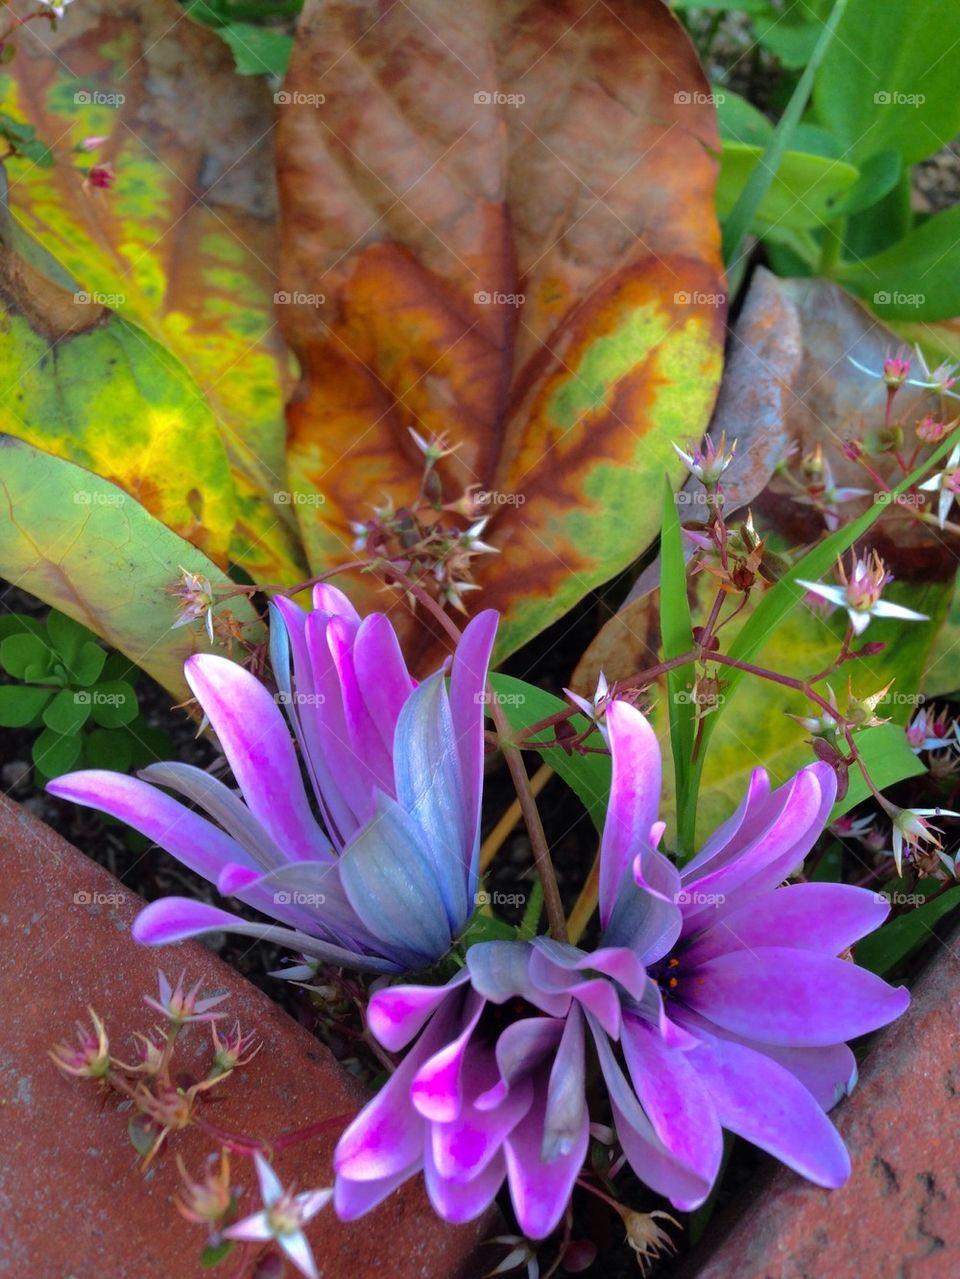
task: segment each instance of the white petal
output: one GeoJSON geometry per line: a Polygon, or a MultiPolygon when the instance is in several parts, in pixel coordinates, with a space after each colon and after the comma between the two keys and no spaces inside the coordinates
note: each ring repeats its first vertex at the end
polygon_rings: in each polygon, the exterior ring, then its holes
{"type": "Polygon", "coordinates": [[[283,1187],[269,1163],[259,1152],[255,1152],[254,1157],[262,1198],[265,1205],[271,1206],[283,1195],[283,1187]]]}
{"type": "MultiPolygon", "coordinates": [[[[858,636],[862,635],[868,626],[871,618],[871,613],[853,609],[848,609],[848,616],[854,633],[858,636]]],[[[877,606],[873,606],[875,611],[877,606]]]]}
{"type": "Polygon", "coordinates": [[[266,1240],[274,1237],[274,1230],[268,1219],[266,1211],[261,1211],[229,1227],[222,1232],[225,1237],[240,1240],[266,1240]]]}
{"type": "Polygon", "coordinates": [[[279,1237],[278,1241],[281,1247],[299,1271],[309,1279],[319,1279],[313,1255],[309,1244],[302,1232],[291,1234],[285,1234],[279,1237]]]}
{"type": "Polygon", "coordinates": [[[295,1196],[294,1201],[296,1205],[300,1221],[305,1223],[325,1207],[334,1194],[332,1187],[313,1191],[303,1192],[295,1196]]]}
{"type": "Polygon", "coordinates": [[[929,616],[891,602],[881,600],[874,604],[871,610],[871,614],[879,618],[898,618],[908,620],[929,620],[929,616]]]}

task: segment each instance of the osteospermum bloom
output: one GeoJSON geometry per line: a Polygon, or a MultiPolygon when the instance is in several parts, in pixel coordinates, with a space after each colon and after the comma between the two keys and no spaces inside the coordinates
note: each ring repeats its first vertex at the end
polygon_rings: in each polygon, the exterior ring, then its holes
{"type": "Polygon", "coordinates": [[[641,1180],[686,1211],[704,1201],[719,1170],[724,1127],[748,1139],[823,1186],[839,1186],[850,1171],[846,1150],[825,1112],[853,1085],[855,1062],[845,1041],[885,1024],[907,1007],[908,995],[838,957],[883,920],[890,906],[866,890],[831,883],[777,887],[801,863],[828,820],[837,789],[833,771],[817,762],[771,793],[766,772],[756,769],[743,803],[682,872],[654,848],[664,829],[658,819],[661,767],[657,737],[636,707],[614,700],[606,711],[613,766],[611,797],[602,839],[599,878],[601,939],[593,952],[546,938],[474,944],[467,952],[465,966],[446,986],[393,986],[377,992],[369,1004],[369,1027],[388,1050],[410,1049],[386,1085],[344,1132],[335,1155],[337,1212],[347,1218],[360,1216],[421,1168],[435,1209],[449,1221],[467,1220],[484,1210],[506,1178],[520,1227],[532,1238],[547,1235],[559,1222],[587,1150],[589,1126],[585,1085],[590,1050],[600,1065],[623,1153],[641,1180]]]}
{"type": "Polygon", "coordinates": [[[827,585],[802,579],[796,579],[798,585],[803,587],[810,593],[846,610],[854,633],[859,636],[864,632],[872,618],[896,618],[906,620],[929,620],[928,616],[881,598],[883,589],[892,579],[878,554],[874,552],[870,557],[855,557],[848,577],[840,558],[837,570],[841,585],[835,586],[827,585]]]}
{"type": "Polygon", "coordinates": [[[393,627],[382,613],[361,619],[343,593],[322,585],[314,591],[314,610],[305,612],[288,600],[276,600],[271,633],[273,668],[280,690],[276,697],[248,670],[218,655],[195,655],[186,661],[186,679],[208,717],[239,787],[239,793],[196,767],[178,763],[152,764],[136,778],[103,770],[78,771],[49,783],[51,793],[107,812],[136,828],[217,887],[287,927],[249,922],[207,903],[174,896],[151,903],[132,927],[136,940],[155,946],[222,929],[264,938],[309,957],[370,972],[417,971],[444,956],[473,913],[477,888],[486,672],[497,621],[495,612],[482,612],[467,626],[450,665],[448,690],[443,669],[416,685],[406,668],[393,627]],[[300,775],[301,757],[323,825],[316,820],[300,775]],[[158,787],[168,788],[205,811],[202,817],[158,787]],[[288,712],[300,759],[280,705],[288,712]]]}

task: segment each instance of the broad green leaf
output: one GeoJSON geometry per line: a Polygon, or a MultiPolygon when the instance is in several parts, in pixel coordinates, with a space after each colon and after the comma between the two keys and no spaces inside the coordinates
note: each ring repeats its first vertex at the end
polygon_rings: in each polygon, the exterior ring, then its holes
{"type": "Polygon", "coordinates": [[[72,666],[80,654],[82,647],[93,639],[92,633],[84,626],[65,614],[52,610],[47,620],[47,636],[56,652],[68,666],[72,666]]]}
{"type": "MultiPolygon", "coordinates": [[[[686,564],[677,504],[670,482],[665,479],[661,545],[660,588],[660,631],[664,659],[669,660],[691,650],[693,646],[692,626],[687,586],[686,564]]],[[[686,834],[693,832],[693,813],[688,816],[690,771],[696,724],[696,705],[685,688],[682,668],[667,674],[668,713],[681,845],[686,834]]]]}
{"type": "MultiPolygon", "coordinates": [[[[498,661],[625,567],[658,532],[660,475],[681,473],[670,440],[700,436],[712,406],[721,370],[726,296],[713,203],[718,141],[708,84],[687,36],[661,0],[609,7],[578,0],[572,11],[541,0],[525,5],[451,5],[445,0],[416,0],[391,7],[358,38],[354,4],[309,0],[300,22],[277,132],[284,243],[282,286],[291,296],[323,281],[323,298],[280,308],[282,326],[302,366],[302,383],[289,411],[292,488],[325,500],[296,506],[314,572],[352,558],[350,522],[367,519],[387,494],[400,508],[416,498],[423,460],[407,430],[445,436],[458,451],[438,467],[451,502],[472,484],[490,494],[491,525],[484,535],[500,552],[478,560],[473,605],[499,608],[498,661]],[[464,86],[464,53],[481,78],[464,86]],[[419,174],[410,202],[395,198],[419,174]]],[[[371,577],[359,580],[361,606],[383,601],[371,577]]]]}
{"type": "Polygon", "coordinates": [[[763,147],[772,135],[774,127],[770,119],[746,99],[723,86],[713,86],[713,94],[717,101],[717,117],[720,134],[722,141],[763,147]]]}
{"type": "Polygon", "coordinates": [[[960,905],[960,884],[943,893],[933,901],[920,905],[890,921],[878,930],[859,942],[856,947],[856,959],[860,965],[882,976],[917,948],[931,939],[934,925],[960,905]]]}
{"type": "Polygon", "coordinates": [[[57,695],[51,688],[17,684],[7,685],[0,685],[0,726],[11,728],[25,727],[37,723],[44,708],[51,699],[57,695]]]}
{"type": "Polygon", "coordinates": [[[27,679],[31,668],[43,672],[49,671],[53,655],[48,643],[43,637],[21,632],[9,636],[0,643],[0,662],[9,675],[17,679],[27,679]]]}
{"type": "Polygon", "coordinates": [[[878,153],[867,158],[860,167],[860,176],[854,184],[841,198],[832,211],[835,218],[848,217],[872,207],[894,190],[901,177],[903,166],[900,155],[893,151],[878,153]]]}
{"type": "MultiPolygon", "coordinates": [[[[9,436],[0,436],[0,502],[7,516],[0,522],[0,575],[81,622],[155,678],[180,701],[189,695],[181,670],[186,656],[207,645],[201,627],[172,628],[177,619],[176,602],[165,590],[179,579],[180,567],[206,575],[214,585],[232,585],[206,557],[151,516],[143,507],[104,479],[9,436]]],[[[236,597],[228,604],[240,622],[253,622],[256,614],[244,597],[236,597]]]]}
{"type": "MultiPolygon", "coordinates": [[[[845,161],[792,150],[785,153],[755,215],[755,224],[760,230],[769,225],[797,229],[817,226],[836,217],[837,207],[858,181],[858,169],[845,161]]],[[[764,146],[724,141],[717,191],[717,207],[721,218],[729,215],[747,181],[763,158],[764,146]]]]}
{"type": "Polygon", "coordinates": [[[883,150],[896,150],[907,165],[921,160],[948,143],[960,129],[960,98],[956,90],[954,50],[960,42],[960,6],[951,0],[850,0],[817,76],[814,89],[814,104],[821,122],[837,135],[850,159],[856,163],[883,150]]]}
{"type": "Polygon", "coordinates": [[[91,692],[93,720],[102,727],[110,729],[129,724],[136,718],[139,709],[135,689],[125,681],[100,682],[91,692]]]}
{"type": "MultiPolygon", "coordinates": [[[[45,31],[42,53],[24,47],[2,82],[2,106],[56,144],[58,163],[50,170],[18,171],[9,196],[14,217],[59,263],[59,278],[43,264],[36,269],[94,300],[65,312],[82,332],[107,319],[104,306],[123,317],[109,323],[88,376],[87,396],[109,411],[107,367],[98,361],[112,334],[119,372],[142,379],[142,409],[127,404],[107,416],[117,432],[116,464],[95,447],[93,427],[83,418],[85,457],[69,452],[70,460],[100,468],[157,515],[163,485],[178,489],[185,466],[196,467],[194,534],[179,519],[171,525],[223,565],[228,534],[231,558],[259,580],[288,582],[305,576],[294,516],[275,496],[286,491],[284,400],[292,385],[290,358],[277,334],[273,298],[277,289],[271,123],[274,105],[265,80],[235,75],[232,54],[215,33],[184,18],[176,0],[129,0],[120,19],[103,6],[77,4],[56,31],[45,31]],[[95,160],[111,162],[117,178],[109,191],[91,189],[80,171],[95,160]],[[143,476],[129,440],[138,429],[158,455],[143,476]],[[108,138],[95,157],[69,154],[90,134],[108,138]],[[171,387],[163,388],[155,363],[166,354],[171,387]],[[225,456],[233,474],[229,485],[222,476],[225,456]],[[128,418],[125,432],[114,419],[121,410],[128,418]]],[[[43,398],[54,370],[52,363],[34,370],[33,395],[43,398]]],[[[58,415],[43,422],[59,436],[78,426],[58,415]]]]}
{"type": "MultiPolygon", "coordinates": [[[[539,752],[541,758],[569,785],[582,801],[598,831],[602,831],[609,795],[611,775],[611,763],[608,754],[567,754],[561,747],[551,747],[539,752]]],[[[567,703],[549,693],[508,675],[493,673],[490,680],[510,727],[515,730],[529,725],[569,707],[567,703]]],[[[587,720],[577,713],[570,721],[576,732],[582,732],[587,726],[587,720]]],[[[589,745],[603,745],[597,733],[589,745]]]]}
{"type": "Polygon", "coordinates": [[[106,663],[107,655],[103,648],[91,641],[84,644],[70,667],[71,682],[76,685],[85,686],[92,684],[100,677],[106,663]]]}
{"type": "Polygon", "coordinates": [[[874,257],[838,268],[836,275],[841,282],[864,298],[881,318],[906,320],[911,322],[948,320],[960,315],[960,205],[933,215],[904,238],[874,257]]]}
{"type": "Polygon", "coordinates": [[[78,735],[62,735],[47,726],[35,740],[32,747],[32,758],[40,777],[51,778],[71,770],[78,762],[82,749],[82,737],[78,735]]]}
{"type": "Polygon", "coordinates": [[[70,688],[60,690],[43,712],[43,721],[47,728],[60,735],[71,736],[77,734],[89,718],[91,711],[91,694],[87,691],[78,691],[70,688]]]}

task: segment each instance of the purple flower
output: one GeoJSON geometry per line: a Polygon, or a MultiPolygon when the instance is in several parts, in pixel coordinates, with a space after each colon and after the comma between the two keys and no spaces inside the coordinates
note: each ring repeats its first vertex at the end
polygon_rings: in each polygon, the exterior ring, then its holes
{"type": "Polygon", "coordinates": [[[837,789],[833,772],[815,763],[771,793],[766,773],[756,769],[743,803],[682,872],[654,848],[664,829],[658,819],[661,766],[658,742],[639,710],[619,700],[606,709],[613,764],[611,798],[602,841],[599,892],[602,938],[593,952],[544,938],[476,944],[467,951],[464,969],[445,986],[393,986],[375,993],[369,1008],[370,1027],[391,1052],[413,1044],[386,1085],[349,1126],[336,1148],[335,1207],[343,1218],[359,1217],[420,1169],[436,1211],[453,1222],[482,1213],[506,1179],[520,1227],[529,1237],[543,1237],[558,1224],[588,1147],[588,1043],[596,1053],[622,1149],[639,1178],[683,1210],[704,1201],[719,1170],[724,1126],[762,1147],[820,1185],[839,1186],[849,1173],[848,1154],[825,1113],[853,1084],[856,1065],[845,1040],[875,1029],[903,1012],[909,996],[838,956],[882,921],[889,906],[869,891],[831,883],[778,886],[802,861],[828,820],[837,789]]]}
{"type": "Polygon", "coordinates": [[[360,618],[343,593],[324,585],[314,589],[314,609],[306,613],[287,599],[275,601],[271,631],[273,664],[280,690],[276,697],[247,670],[221,656],[197,655],[186,662],[186,679],[210,720],[239,787],[239,793],[196,767],[178,763],[154,764],[135,778],[103,770],[81,771],[49,783],[52,794],[101,809],[129,823],[220,889],[287,927],[248,922],[212,905],[173,896],[153,903],[140,914],[132,930],[139,941],[156,946],[221,929],[265,938],[322,961],[374,972],[416,971],[430,966],[446,953],[473,913],[477,886],[485,681],[497,620],[495,612],[482,612],[468,625],[449,666],[449,689],[442,669],[417,685],[407,671],[393,628],[383,613],[360,618]],[[301,757],[322,822],[316,821],[300,771],[301,757]],[[162,785],[206,812],[203,817],[157,787],[162,785]],[[299,749],[299,757],[278,702],[286,708],[299,749]]]}

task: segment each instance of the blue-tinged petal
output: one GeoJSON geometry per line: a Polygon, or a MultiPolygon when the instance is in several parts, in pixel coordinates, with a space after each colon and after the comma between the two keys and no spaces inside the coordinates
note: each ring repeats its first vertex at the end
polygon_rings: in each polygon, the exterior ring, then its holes
{"type": "Polygon", "coordinates": [[[423,1165],[422,1151],[407,1167],[389,1176],[376,1180],[354,1180],[342,1174],[336,1177],[334,1192],[334,1205],[337,1217],[342,1221],[353,1221],[365,1215],[385,1200],[397,1189],[419,1171],[423,1165]]]}
{"type": "Polygon", "coordinates": [[[471,852],[467,842],[463,794],[458,752],[450,706],[442,672],[438,672],[418,686],[406,701],[397,723],[394,750],[397,799],[420,827],[423,850],[433,863],[435,880],[440,890],[451,931],[456,934],[462,929],[473,910],[473,900],[468,898],[471,852]]]}
{"type": "MultiPolygon", "coordinates": [[[[255,818],[237,793],[205,771],[192,765],[170,762],[162,762],[150,765],[139,771],[138,776],[145,781],[172,789],[199,806],[212,817],[246,850],[254,861],[265,870],[285,865],[289,859],[255,818]]],[[[333,856],[328,844],[324,850],[324,856],[333,856]]]]}
{"type": "Polygon", "coordinates": [[[570,996],[549,994],[540,990],[531,978],[529,968],[533,950],[529,942],[504,940],[474,944],[467,950],[466,962],[474,988],[492,1003],[501,1004],[519,996],[550,1016],[564,1016],[570,1004],[570,996]]]}
{"type": "Polygon", "coordinates": [[[325,856],[329,844],[313,817],[301,779],[296,753],[282,714],[270,693],[250,672],[228,659],[201,653],[186,660],[185,677],[210,720],[251,813],[289,859],[312,859],[325,856]]]}
{"type": "Polygon", "coordinates": [[[221,909],[186,898],[168,897],[152,903],[139,913],[131,930],[133,938],[144,945],[167,945],[212,932],[230,932],[265,940],[335,965],[362,971],[381,973],[397,971],[397,964],[375,957],[358,955],[295,930],[243,920],[221,909]]]}
{"type": "Polygon", "coordinates": [[[257,869],[257,864],[240,844],[211,823],[149,784],[125,775],[104,770],[86,770],[65,775],[47,784],[48,793],[85,806],[97,808],[125,822],[165,849],[190,869],[215,883],[224,864],[239,863],[257,869]]]}
{"type": "Polygon", "coordinates": [[[433,859],[423,847],[423,833],[394,799],[378,794],[377,813],[344,851],[337,866],[347,898],[366,928],[381,939],[385,950],[411,971],[432,965],[450,949],[452,934],[433,859]]]}
{"type": "Polygon", "coordinates": [[[569,1154],[575,1147],[580,1135],[587,1110],[586,1099],[586,1068],[583,1017],[577,1004],[573,1004],[566,1019],[563,1034],[550,1073],[547,1092],[541,1157],[546,1163],[569,1154]]]}
{"type": "MultiPolygon", "coordinates": [[[[631,875],[622,881],[613,911],[602,938],[605,946],[630,949],[635,952],[642,963],[652,964],[668,953],[680,935],[683,919],[680,907],[662,895],[638,884],[631,875]]],[[[650,852],[649,857],[662,857],[662,853],[650,852]]]]}
{"type": "Polygon", "coordinates": [[[463,811],[467,815],[466,832],[466,845],[471,857],[468,891],[471,901],[476,892],[481,800],[484,758],[484,697],[489,664],[498,622],[498,614],[492,610],[484,610],[468,623],[457,646],[450,669],[450,704],[463,784],[463,811]]]}
{"type": "Polygon", "coordinates": [[[658,814],[661,785],[661,756],[656,735],[642,714],[627,702],[615,700],[607,707],[606,716],[612,760],[612,775],[610,799],[601,842],[599,885],[600,924],[605,927],[611,918],[621,884],[633,860],[649,840],[651,831],[658,814]]]}
{"type": "Polygon", "coordinates": [[[684,879],[695,878],[710,863],[712,870],[734,858],[748,841],[756,837],[772,820],[769,777],[763,768],[754,768],[744,797],[735,812],[713,832],[699,853],[683,867],[682,875],[684,879]]]}

